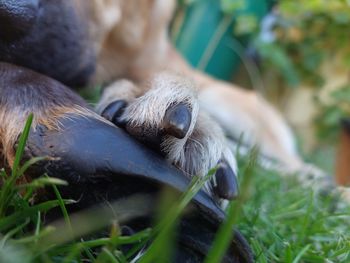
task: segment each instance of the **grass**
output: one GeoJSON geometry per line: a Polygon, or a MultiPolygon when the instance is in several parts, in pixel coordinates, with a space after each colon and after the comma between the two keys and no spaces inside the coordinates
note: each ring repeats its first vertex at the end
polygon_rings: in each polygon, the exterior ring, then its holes
{"type": "MultiPolygon", "coordinates": [[[[82,232],[76,231],[84,221],[91,219],[91,212],[83,212],[77,217],[67,212],[66,205],[74,201],[62,199],[56,186],[65,182],[44,176],[29,184],[15,185],[16,180],[22,176],[28,166],[42,158],[30,161],[21,166],[20,162],[32,118],[30,117],[22,134],[16,156],[15,167],[9,176],[3,169],[1,172],[3,184],[0,190],[0,262],[12,263],[47,262],[61,262],[68,263],[83,262],[87,259],[91,262],[129,262],[134,249],[123,254],[119,248],[121,244],[131,244],[135,248],[152,239],[153,242],[148,250],[138,262],[165,262],[171,253],[172,243],[169,239],[183,210],[206,180],[196,180],[180,198],[172,196],[163,200],[178,199],[171,209],[163,209],[169,207],[169,203],[164,203],[159,223],[152,229],[148,229],[129,237],[123,237],[119,235],[118,221],[102,220],[97,227],[93,220],[82,232]],[[36,189],[45,186],[53,187],[57,199],[33,205],[31,201],[36,189]],[[44,224],[46,212],[56,207],[62,211],[62,222],[54,224],[44,224]],[[82,233],[86,234],[102,228],[109,223],[110,233],[104,237],[84,239],[80,238],[82,233]]],[[[265,170],[255,164],[254,154],[249,157],[239,157],[239,163],[241,174],[244,179],[241,183],[242,197],[237,201],[231,203],[228,209],[228,219],[221,227],[205,263],[219,262],[231,237],[229,229],[235,224],[247,238],[255,254],[257,262],[283,262],[287,263],[306,262],[350,262],[350,207],[329,197],[320,197],[310,189],[301,187],[294,178],[284,178],[272,171],[265,170]]],[[[101,215],[97,210],[92,212],[101,215]]],[[[208,176],[214,173],[211,171],[208,176]]]]}
{"type": "MultiPolygon", "coordinates": [[[[288,263],[307,262],[350,262],[350,205],[340,202],[335,202],[333,197],[322,197],[315,193],[309,188],[303,187],[292,177],[282,177],[275,172],[257,166],[247,174],[251,176],[246,192],[241,194],[248,196],[243,204],[241,211],[232,222],[236,222],[238,226],[253,248],[257,262],[284,262],[288,263]]],[[[304,158],[308,160],[318,161],[320,167],[330,172],[334,164],[334,146],[327,145],[304,158]]],[[[239,158],[240,175],[246,175],[247,163],[251,162],[247,157],[239,158]]],[[[209,49],[209,53],[203,55],[202,62],[207,62],[212,52],[217,46],[217,39],[209,49]]],[[[173,39],[178,33],[182,25],[176,21],[173,39]]],[[[208,255],[214,259],[217,255],[208,255]]],[[[254,90],[259,90],[257,85],[254,90]]]]}
{"type": "Polygon", "coordinates": [[[310,189],[301,187],[299,183],[293,178],[283,178],[274,172],[256,169],[251,186],[251,197],[244,205],[238,228],[245,234],[254,250],[258,262],[350,262],[350,207],[344,203],[336,202],[330,197],[320,197],[310,189]]]}

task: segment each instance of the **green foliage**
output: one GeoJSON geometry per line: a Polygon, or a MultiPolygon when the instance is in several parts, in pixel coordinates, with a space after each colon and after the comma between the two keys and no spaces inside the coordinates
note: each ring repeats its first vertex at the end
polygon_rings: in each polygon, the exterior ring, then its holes
{"type": "Polygon", "coordinates": [[[233,31],[235,35],[245,35],[249,34],[253,32],[257,29],[258,22],[256,16],[251,14],[240,14],[242,15],[238,15],[236,19],[234,29],[233,31]]]}
{"type": "Polygon", "coordinates": [[[231,15],[245,8],[246,8],[246,0],[221,0],[220,2],[222,11],[227,14],[231,14],[231,15]]]}
{"type": "Polygon", "coordinates": [[[327,141],[334,141],[339,138],[340,120],[344,118],[349,118],[350,114],[350,84],[344,86],[341,88],[336,90],[331,93],[331,97],[332,101],[328,103],[318,102],[321,106],[319,114],[316,118],[315,123],[317,125],[317,129],[319,137],[327,141]]]}
{"type": "Polygon", "coordinates": [[[350,36],[348,33],[350,29],[350,7],[348,2],[341,0],[328,1],[316,0],[306,1],[298,0],[294,1],[288,0],[279,0],[278,7],[280,20],[275,27],[276,40],[272,45],[279,48],[279,53],[283,53],[286,67],[280,67],[280,61],[275,59],[274,49],[264,46],[257,46],[259,51],[263,54],[265,66],[265,70],[272,70],[276,72],[287,85],[292,86],[298,85],[302,82],[307,82],[315,86],[321,86],[323,82],[319,67],[323,63],[332,56],[341,56],[344,67],[350,68],[350,49],[348,44],[350,40],[350,36]],[[289,74],[293,76],[293,79],[288,78],[289,74]]]}
{"type": "Polygon", "coordinates": [[[86,101],[91,104],[96,104],[98,101],[100,97],[102,90],[101,86],[96,86],[94,87],[89,87],[83,88],[78,90],[78,92],[85,100],[86,101]]]}
{"type": "MultiPolygon", "coordinates": [[[[222,21],[219,25],[198,65],[198,69],[205,69],[227,30],[231,30],[234,36],[238,38],[250,35],[254,36],[253,44],[262,58],[262,71],[266,81],[267,94],[283,94],[283,87],[295,88],[303,84],[319,89],[326,83],[321,70],[321,65],[325,65],[328,60],[335,61],[335,58],[340,58],[341,65],[345,72],[350,70],[350,2],[343,0],[334,0],[330,1],[318,0],[305,1],[301,0],[282,0],[276,1],[277,22],[273,29],[276,39],[272,42],[263,42],[258,31],[258,18],[253,14],[249,12],[251,1],[247,0],[221,0],[217,2],[223,12],[222,21]]],[[[340,118],[349,116],[349,111],[339,106],[336,97],[333,104],[320,104],[321,112],[315,122],[321,139],[334,139],[337,133],[340,118]]],[[[199,4],[199,1],[182,1],[188,5],[199,4]]]]}
{"type": "Polygon", "coordinates": [[[248,0],[221,0],[220,3],[222,12],[226,15],[228,15],[234,18],[233,29],[232,31],[235,36],[246,35],[254,33],[257,29],[258,23],[258,19],[254,14],[249,11],[249,5],[248,0]]]}
{"type": "MultiPolygon", "coordinates": [[[[216,171],[212,169],[205,178],[196,177],[184,194],[162,199],[163,203],[163,210],[159,217],[159,221],[152,230],[147,229],[129,237],[120,236],[118,222],[112,224],[109,237],[87,240],[81,239],[81,236],[92,234],[97,230],[110,225],[111,215],[106,215],[101,211],[94,209],[90,211],[74,215],[74,220],[71,220],[65,205],[75,201],[63,200],[56,185],[66,184],[63,181],[45,176],[35,180],[31,183],[19,184],[18,180],[30,165],[47,158],[37,158],[25,163],[21,168],[20,163],[25,149],[25,145],[29,134],[33,118],[31,114],[20,137],[13,168],[12,175],[8,176],[2,169],[3,184],[0,190],[0,205],[2,213],[0,217],[0,262],[18,263],[23,262],[80,262],[87,259],[91,262],[128,262],[142,246],[153,240],[145,254],[140,258],[139,262],[163,262],[169,258],[173,247],[170,237],[175,230],[177,221],[191,200],[216,171]],[[34,190],[44,186],[52,186],[57,198],[58,199],[35,204],[32,204],[34,190]],[[48,225],[43,224],[45,215],[50,209],[61,207],[64,223],[59,221],[48,225]],[[123,254],[119,248],[123,244],[129,244],[133,246],[127,254],[123,254]]],[[[120,202],[116,207],[111,204],[112,214],[117,213],[117,207],[122,210],[123,206],[120,202]]],[[[166,195],[170,193],[165,190],[166,195]]]]}
{"type": "Polygon", "coordinates": [[[15,186],[17,180],[23,175],[23,171],[19,170],[20,161],[24,152],[25,144],[27,140],[29,133],[32,121],[33,121],[33,115],[31,114],[28,118],[27,122],[23,131],[19,139],[18,147],[13,165],[13,169],[10,177],[5,176],[7,175],[3,171],[3,177],[4,181],[1,188],[0,201],[0,218],[5,215],[7,210],[11,204],[11,200],[16,199],[17,192],[15,186]]]}
{"type": "Polygon", "coordinates": [[[241,169],[244,171],[241,175],[243,179],[241,185],[241,193],[237,200],[230,203],[227,209],[227,218],[225,222],[221,225],[215,238],[213,245],[206,258],[205,263],[212,263],[221,262],[222,258],[224,257],[225,253],[229,246],[229,243],[232,239],[232,229],[237,223],[242,209],[244,204],[248,198],[248,189],[255,171],[257,167],[256,162],[259,154],[257,148],[252,150],[248,161],[245,165],[245,169],[241,169]]]}
{"type": "MultiPolygon", "coordinates": [[[[256,256],[256,262],[281,262],[285,263],[306,262],[350,262],[350,206],[337,201],[332,195],[321,196],[308,187],[301,187],[299,182],[294,177],[282,177],[275,172],[255,168],[253,179],[249,189],[249,198],[243,207],[238,227],[248,238],[256,256]]],[[[244,164],[246,160],[239,161],[244,164]]]]}
{"type": "MultiPolygon", "coordinates": [[[[278,0],[278,20],[274,30],[276,40],[270,43],[262,43],[258,36],[255,41],[255,45],[262,57],[263,73],[273,77],[279,81],[276,82],[279,87],[273,87],[273,83],[266,83],[272,90],[277,90],[283,87],[296,87],[302,83],[318,89],[322,88],[325,81],[322,75],[321,68],[328,60],[334,60],[334,58],[340,58],[341,65],[345,72],[350,70],[350,34],[350,1],[338,0],[327,1],[317,0],[306,1],[300,0],[278,0]]],[[[340,94],[332,94],[333,101],[327,104],[320,102],[320,112],[315,120],[318,135],[323,141],[334,142],[338,133],[340,118],[349,117],[348,99],[346,99],[350,93],[348,83],[345,83],[345,87],[341,87],[340,94]]]]}
{"type": "Polygon", "coordinates": [[[259,53],[262,58],[264,62],[264,67],[267,71],[268,68],[273,71],[277,71],[286,82],[291,86],[295,86],[299,84],[300,78],[299,74],[296,68],[288,55],[283,48],[279,45],[275,43],[265,43],[259,40],[255,40],[255,46],[259,51],[259,53]]]}
{"type": "Polygon", "coordinates": [[[182,213],[195,195],[214,174],[216,169],[210,170],[207,176],[203,178],[195,177],[192,182],[187,191],[176,200],[173,194],[169,199],[169,192],[167,191],[168,198],[164,198],[166,201],[162,203],[162,212],[159,218],[159,222],[153,230],[155,237],[152,243],[147,251],[139,261],[141,263],[159,262],[163,262],[167,261],[170,257],[172,249],[170,246],[173,245],[174,232],[176,229],[175,224],[176,226],[177,221],[182,213]]]}

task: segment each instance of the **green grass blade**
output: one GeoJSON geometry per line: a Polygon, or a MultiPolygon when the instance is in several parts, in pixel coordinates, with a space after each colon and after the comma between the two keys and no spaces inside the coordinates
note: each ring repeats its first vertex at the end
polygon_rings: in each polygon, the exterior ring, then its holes
{"type": "Polygon", "coordinates": [[[102,252],[96,260],[95,263],[121,263],[107,248],[103,248],[102,251],[102,252]]]}
{"type": "Polygon", "coordinates": [[[25,150],[25,146],[29,135],[30,130],[33,120],[33,115],[31,112],[28,117],[23,131],[19,139],[18,147],[17,148],[14,163],[12,169],[12,177],[16,178],[18,171],[19,165],[25,150]]]}
{"type": "Polygon", "coordinates": [[[164,215],[159,223],[155,228],[154,231],[158,234],[150,246],[142,257],[138,262],[141,263],[152,263],[162,259],[158,256],[163,250],[166,245],[171,239],[169,235],[174,228],[177,221],[181,214],[192,199],[208,180],[212,177],[216,170],[216,168],[211,169],[205,177],[195,177],[192,181],[187,191],[183,193],[181,197],[179,202],[172,205],[168,212],[164,215]]]}
{"type": "Polygon", "coordinates": [[[36,238],[36,244],[38,239],[37,237],[39,236],[41,227],[41,213],[39,210],[37,213],[36,221],[36,225],[34,235],[36,238]]]}
{"type": "MultiPolygon", "coordinates": [[[[26,218],[34,216],[38,211],[45,212],[46,212],[60,205],[60,202],[57,200],[52,200],[54,201],[49,201],[35,205],[21,211],[16,212],[7,217],[3,218],[0,219],[0,231],[3,231],[12,226],[17,224],[26,218]]],[[[67,200],[63,201],[67,204],[68,203],[73,203],[76,201],[67,200]]]]}
{"type": "Polygon", "coordinates": [[[307,251],[310,247],[311,245],[309,244],[305,246],[298,254],[295,258],[292,263],[296,263],[300,262],[300,261],[302,257],[307,251]]]}
{"type": "MultiPolygon", "coordinates": [[[[71,234],[73,234],[73,230],[70,218],[68,212],[66,208],[65,203],[56,185],[52,185],[52,187],[59,203],[64,219],[71,234]]],[[[47,175],[45,176],[48,178],[50,178],[47,175]]]]}
{"type": "Polygon", "coordinates": [[[220,227],[214,241],[213,245],[209,252],[207,257],[204,262],[207,263],[216,263],[221,261],[227,250],[232,239],[233,235],[233,226],[237,223],[243,204],[247,197],[248,189],[256,164],[258,153],[258,149],[253,149],[251,155],[249,164],[243,176],[243,180],[241,188],[242,189],[239,197],[236,202],[231,202],[228,209],[227,217],[223,224],[220,227]]]}
{"type": "Polygon", "coordinates": [[[7,240],[23,229],[23,228],[29,224],[30,220],[28,219],[26,220],[25,221],[25,222],[12,229],[1,239],[0,248],[0,249],[4,247],[7,240]]]}
{"type": "Polygon", "coordinates": [[[41,161],[47,160],[49,158],[47,157],[35,157],[33,158],[32,158],[24,163],[22,167],[19,170],[17,176],[18,177],[22,176],[28,169],[28,168],[37,163],[41,161]]]}
{"type": "Polygon", "coordinates": [[[25,145],[28,138],[31,126],[33,119],[33,114],[30,114],[27,120],[23,131],[21,135],[20,136],[18,146],[16,151],[15,158],[12,169],[11,176],[10,178],[7,178],[1,188],[0,201],[0,217],[1,219],[4,215],[9,204],[16,192],[14,189],[14,186],[19,176],[18,172],[20,163],[21,160],[25,150],[25,145]]]}
{"type": "MultiPolygon", "coordinates": [[[[44,228],[37,234],[39,235],[29,235],[25,237],[19,239],[13,240],[13,243],[27,245],[27,246],[36,245],[40,239],[42,239],[47,236],[55,232],[56,229],[55,228],[51,226],[48,226],[44,228]]],[[[37,246],[32,246],[35,247],[37,246]]]]}
{"type": "Polygon", "coordinates": [[[70,251],[68,255],[64,258],[62,263],[68,263],[75,262],[76,259],[81,252],[82,248],[79,244],[77,245],[75,245],[70,248],[70,251]]]}
{"type": "Polygon", "coordinates": [[[92,250],[86,247],[83,247],[83,249],[86,255],[90,261],[91,262],[95,262],[96,258],[94,257],[93,252],[92,250]]]}

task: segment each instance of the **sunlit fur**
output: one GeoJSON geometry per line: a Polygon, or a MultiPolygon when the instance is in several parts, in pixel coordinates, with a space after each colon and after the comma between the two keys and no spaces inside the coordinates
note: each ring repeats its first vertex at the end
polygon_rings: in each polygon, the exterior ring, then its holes
{"type": "MultiPolygon", "coordinates": [[[[112,83],[115,79],[126,78],[140,86],[138,93],[146,92],[145,87],[139,84],[165,70],[179,73],[183,76],[192,80],[197,91],[201,115],[208,115],[212,116],[211,127],[219,125],[230,138],[241,138],[243,144],[251,147],[255,144],[259,145],[262,155],[269,159],[275,159],[278,164],[271,167],[284,167],[280,169],[285,174],[298,173],[302,182],[307,178],[304,174],[314,173],[318,178],[326,176],[324,172],[303,162],[297,153],[293,134],[283,118],[276,110],[254,91],[248,91],[229,83],[223,82],[210,77],[190,67],[172,45],[169,40],[167,31],[175,6],[175,0],[136,0],[124,1],[105,1],[105,8],[99,3],[99,20],[108,24],[108,30],[101,30],[107,34],[98,38],[100,49],[97,71],[92,81],[100,83],[112,83]],[[119,18],[111,21],[109,10],[115,10],[119,18]]],[[[172,90],[166,89],[169,79],[165,77],[163,85],[164,90],[157,88],[159,95],[154,91],[150,93],[144,98],[138,100],[148,105],[147,99],[152,100],[151,93],[155,97],[162,97],[161,93],[167,93],[172,90]]],[[[196,133],[192,133],[191,139],[203,145],[202,140],[213,140],[209,145],[217,145],[216,140],[222,141],[221,136],[200,136],[196,139],[196,133]]],[[[167,103],[158,100],[148,111],[155,110],[160,106],[167,103]]],[[[111,84],[106,91],[111,95],[112,89],[118,85],[111,84]]],[[[196,127],[205,127],[198,118],[196,127]]],[[[116,92],[115,100],[119,98],[120,93],[116,92]]],[[[218,133],[222,134],[219,127],[215,127],[218,133]]],[[[218,151],[214,150],[205,154],[211,154],[218,151]]],[[[150,113],[149,116],[156,116],[156,113],[150,113]]],[[[113,100],[112,96],[109,96],[109,101],[113,100]]],[[[105,100],[98,104],[101,106],[105,100]]],[[[154,86],[148,86],[151,90],[154,86]]]]}

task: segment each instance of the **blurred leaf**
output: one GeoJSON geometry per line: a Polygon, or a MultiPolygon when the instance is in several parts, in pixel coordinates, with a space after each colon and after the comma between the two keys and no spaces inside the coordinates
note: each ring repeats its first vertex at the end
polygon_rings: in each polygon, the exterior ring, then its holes
{"type": "Polygon", "coordinates": [[[331,94],[332,98],[336,100],[337,104],[339,102],[346,102],[350,104],[350,85],[347,85],[343,87],[336,90],[331,94]]]}
{"type": "Polygon", "coordinates": [[[229,14],[233,14],[237,11],[246,8],[246,0],[220,0],[221,8],[224,13],[229,14]]]}
{"type": "Polygon", "coordinates": [[[238,35],[247,34],[249,34],[255,31],[258,23],[257,18],[255,15],[249,15],[245,14],[243,15],[238,15],[235,22],[234,29],[234,33],[238,35]]]}
{"type": "Polygon", "coordinates": [[[199,1],[200,0],[178,0],[177,3],[178,1],[178,6],[188,6],[193,4],[199,1]]]}
{"type": "Polygon", "coordinates": [[[0,262],[5,263],[27,263],[32,262],[32,259],[29,253],[23,247],[17,246],[10,244],[6,245],[0,249],[0,262]]]}
{"type": "MultiPolygon", "coordinates": [[[[35,205],[14,213],[4,218],[0,219],[0,231],[2,231],[14,225],[18,225],[21,220],[25,219],[32,216],[36,215],[38,211],[46,212],[60,205],[59,201],[55,200],[53,201],[49,201],[35,205]]],[[[65,200],[65,204],[75,203],[75,201],[69,200],[65,200]]]]}
{"type": "Polygon", "coordinates": [[[259,52],[263,59],[264,59],[280,73],[283,77],[289,86],[295,86],[299,84],[300,80],[299,76],[295,67],[290,58],[286,53],[280,46],[273,43],[268,43],[256,42],[256,46],[259,52]]]}
{"type": "Polygon", "coordinates": [[[226,252],[230,245],[234,232],[234,227],[238,220],[243,206],[248,197],[248,189],[250,185],[253,174],[256,167],[258,155],[259,155],[258,148],[253,148],[249,156],[249,161],[243,175],[243,180],[241,184],[241,192],[237,200],[229,204],[227,211],[227,215],[226,219],[219,228],[214,241],[205,261],[205,263],[212,263],[221,262],[226,252]]]}
{"type": "Polygon", "coordinates": [[[325,113],[323,117],[323,124],[329,126],[333,126],[338,125],[340,120],[343,116],[344,113],[343,112],[340,108],[336,107],[330,107],[325,113]]]}
{"type": "Polygon", "coordinates": [[[50,177],[40,177],[27,184],[22,184],[16,187],[19,189],[25,188],[32,187],[35,189],[39,188],[43,188],[44,186],[51,185],[65,185],[69,184],[65,181],[58,178],[50,177]]]}
{"type": "Polygon", "coordinates": [[[316,52],[313,48],[306,44],[301,44],[300,49],[301,47],[301,55],[305,58],[302,63],[303,63],[303,66],[306,70],[313,71],[318,69],[322,62],[324,57],[323,53],[318,51],[317,49],[316,52]]]}

